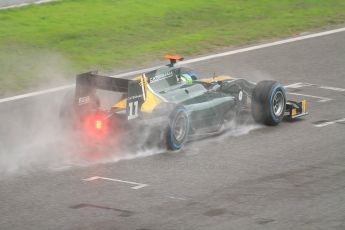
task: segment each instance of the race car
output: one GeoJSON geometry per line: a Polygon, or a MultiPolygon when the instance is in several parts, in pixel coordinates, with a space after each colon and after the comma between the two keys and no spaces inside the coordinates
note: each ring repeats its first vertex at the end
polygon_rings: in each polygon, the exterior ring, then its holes
{"type": "Polygon", "coordinates": [[[241,116],[243,110],[249,110],[256,122],[271,126],[277,125],[285,118],[293,119],[307,115],[305,100],[298,102],[287,100],[285,89],[280,83],[270,80],[261,81],[257,84],[247,80],[228,76],[215,76],[199,79],[194,71],[181,66],[179,61],[184,59],[179,55],[167,55],[164,57],[170,60],[169,64],[145,73],[130,79],[99,75],[95,72],[89,72],[81,74],[76,77],[76,85],[74,93],[67,96],[61,108],[60,117],[89,138],[100,142],[124,136],[132,142],[142,139],[144,133],[149,133],[148,139],[156,139],[164,144],[170,150],[180,150],[186,142],[194,136],[201,135],[219,134],[223,130],[226,123],[241,116]],[[108,109],[101,106],[101,100],[97,90],[116,92],[121,96],[113,99],[113,103],[108,109]]]}

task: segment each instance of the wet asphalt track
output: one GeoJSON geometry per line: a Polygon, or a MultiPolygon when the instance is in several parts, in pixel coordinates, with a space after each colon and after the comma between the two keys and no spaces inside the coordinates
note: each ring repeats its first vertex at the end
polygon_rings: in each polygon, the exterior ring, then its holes
{"type": "MultiPolygon", "coordinates": [[[[35,169],[25,174],[5,176],[0,180],[0,229],[139,229],[143,230],[166,229],[330,229],[345,229],[345,122],[340,120],[345,116],[345,68],[345,32],[311,39],[191,64],[202,74],[228,74],[256,81],[268,78],[275,79],[286,85],[302,82],[307,84],[296,84],[287,89],[291,98],[308,99],[310,116],[293,123],[285,122],[277,127],[262,127],[243,135],[225,135],[191,143],[178,153],[166,153],[114,163],[101,164],[85,167],[74,167],[60,171],[35,169]],[[98,179],[82,181],[93,176],[104,177],[123,181],[98,179]],[[296,94],[310,95],[305,97],[296,94]]],[[[59,100],[62,91],[48,96],[25,99],[0,105],[2,121],[0,132],[2,148],[9,150],[1,153],[4,161],[11,146],[29,139],[30,131],[40,127],[27,127],[33,116],[40,116],[31,107],[44,110],[46,101],[59,100]],[[24,127],[20,133],[13,131],[13,119],[17,127],[24,127]],[[10,137],[18,137],[15,141],[10,137]]],[[[46,146],[45,155],[53,154],[57,148],[52,144],[46,146]]],[[[55,119],[47,117],[42,120],[49,118],[54,125],[55,119]]],[[[50,125],[44,124],[42,129],[50,125]]]]}

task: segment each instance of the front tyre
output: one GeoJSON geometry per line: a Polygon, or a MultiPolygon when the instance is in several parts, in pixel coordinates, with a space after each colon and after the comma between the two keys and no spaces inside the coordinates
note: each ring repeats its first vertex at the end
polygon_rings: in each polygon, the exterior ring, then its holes
{"type": "Polygon", "coordinates": [[[189,130],[189,118],[186,109],[183,107],[178,107],[171,113],[169,125],[167,130],[166,137],[167,148],[171,150],[177,150],[181,149],[187,138],[189,130]]]}
{"type": "Polygon", "coordinates": [[[257,84],[253,91],[252,98],[252,114],[255,121],[261,123],[268,125],[278,125],[282,120],[284,116],[286,104],[286,96],[285,91],[282,85],[275,81],[270,81],[262,81],[257,84]]]}

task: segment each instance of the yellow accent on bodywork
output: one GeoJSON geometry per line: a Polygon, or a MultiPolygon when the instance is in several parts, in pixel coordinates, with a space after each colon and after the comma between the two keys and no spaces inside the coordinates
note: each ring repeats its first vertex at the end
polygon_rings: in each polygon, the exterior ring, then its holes
{"type": "Polygon", "coordinates": [[[297,115],[297,111],[296,108],[293,108],[291,112],[291,116],[293,116],[297,115]]]}
{"type": "Polygon", "coordinates": [[[306,100],[303,100],[302,103],[302,113],[306,113],[307,105],[307,104],[306,100]]]}
{"type": "MultiPolygon", "coordinates": [[[[144,78],[144,83],[145,97],[146,97],[144,102],[141,107],[141,110],[142,112],[151,113],[157,105],[161,103],[163,101],[158,97],[156,96],[149,90],[147,80],[148,79],[144,78]]],[[[112,108],[122,109],[126,109],[127,103],[127,98],[124,98],[120,100],[113,105],[112,108]]],[[[140,81],[141,80],[141,76],[137,76],[132,80],[136,80],[140,81]]]]}
{"type": "Polygon", "coordinates": [[[229,80],[235,79],[235,78],[228,76],[215,76],[217,77],[202,79],[197,80],[199,81],[209,83],[216,81],[220,81],[229,80]]]}
{"type": "Polygon", "coordinates": [[[146,98],[145,102],[142,104],[141,111],[144,112],[151,113],[157,105],[161,103],[162,101],[161,99],[156,96],[148,89],[146,84],[145,83],[146,98]]]}
{"type": "Polygon", "coordinates": [[[112,107],[113,108],[121,109],[125,109],[126,107],[127,102],[127,98],[123,98],[125,99],[122,99],[115,103],[112,107]]]}
{"type": "Polygon", "coordinates": [[[162,100],[153,93],[149,88],[146,76],[144,78],[143,76],[144,86],[144,87],[146,99],[142,105],[141,107],[141,111],[143,112],[152,113],[156,106],[162,102],[162,100]]]}

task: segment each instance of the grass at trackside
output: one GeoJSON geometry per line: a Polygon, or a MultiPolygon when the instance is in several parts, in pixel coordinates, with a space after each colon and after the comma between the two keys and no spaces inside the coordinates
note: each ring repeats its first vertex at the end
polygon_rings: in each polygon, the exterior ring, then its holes
{"type": "Polygon", "coordinates": [[[113,68],[124,68],[154,61],[166,53],[179,53],[185,55],[194,55],[204,53],[216,48],[234,45],[238,45],[264,39],[288,36],[303,31],[328,25],[345,23],[345,0],[339,0],[226,0],[69,0],[59,2],[0,11],[0,95],[10,92],[19,91],[37,86],[44,82],[48,82],[57,79],[59,75],[73,76],[71,73],[97,68],[103,70],[109,70],[113,68]]]}

